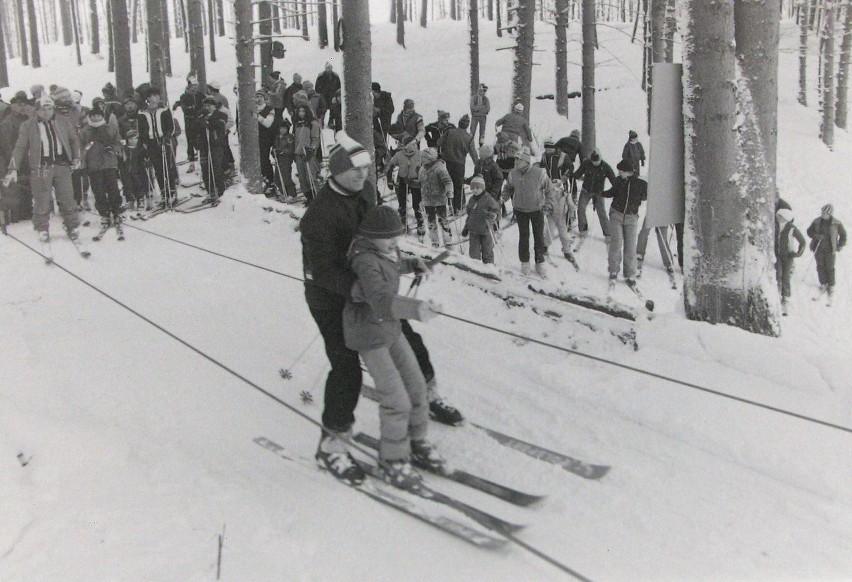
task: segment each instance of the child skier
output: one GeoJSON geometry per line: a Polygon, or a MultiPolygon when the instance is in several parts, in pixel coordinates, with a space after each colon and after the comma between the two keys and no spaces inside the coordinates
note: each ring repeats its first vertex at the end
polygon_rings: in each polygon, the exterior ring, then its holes
{"type": "Polygon", "coordinates": [[[453,198],[453,183],[443,161],[438,159],[436,151],[432,148],[428,148],[421,153],[421,165],[418,176],[421,188],[422,199],[433,247],[439,247],[439,226],[443,233],[444,244],[448,249],[452,243],[452,237],[446,216],[447,202],[453,198]]]}
{"type": "Polygon", "coordinates": [[[124,207],[118,184],[118,158],[121,146],[117,124],[106,123],[104,111],[96,108],[90,111],[87,124],[79,131],[80,141],[84,151],[84,159],[90,180],[91,187],[94,194],[96,208],[101,217],[101,231],[96,237],[97,241],[114,223],[118,234],[122,236],[121,229],[124,207]]]}
{"type": "Polygon", "coordinates": [[[784,316],[788,315],[788,304],[791,293],[791,278],[794,267],[793,260],[802,256],[806,247],[806,242],[803,235],[793,223],[792,211],[788,209],[781,209],[776,214],[778,225],[775,244],[776,268],[776,275],[782,299],[782,312],[784,316]],[[797,249],[793,251],[793,240],[797,241],[797,249]]]}
{"type": "Polygon", "coordinates": [[[292,177],[292,167],[295,160],[295,136],[290,132],[291,126],[289,119],[283,118],[278,129],[278,134],[274,146],[274,151],[276,162],[276,168],[280,182],[278,186],[281,191],[282,201],[291,203],[296,201],[296,187],[292,177]]]}
{"type": "Polygon", "coordinates": [[[474,259],[481,259],[483,263],[490,264],[494,262],[494,225],[500,213],[500,207],[497,201],[487,192],[484,177],[477,175],[470,180],[471,197],[467,204],[467,216],[465,226],[462,232],[462,236],[469,236],[469,256],[474,259]]]}
{"type": "Polygon", "coordinates": [[[433,303],[398,295],[400,273],[423,272],[429,268],[420,259],[401,259],[397,246],[404,229],[396,211],[383,204],[367,211],[348,252],[351,269],[357,277],[343,313],[343,328],[346,347],[358,351],[373,379],[380,398],[380,428],[381,434],[379,454],[383,479],[402,489],[415,490],[422,485],[422,477],[412,467],[412,461],[435,471],[443,470],[444,462],[427,440],[428,417],[427,386],[413,351],[402,332],[400,318],[427,321],[437,315],[433,303]]]}
{"type": "Polygon", "coordinates": [[[422,240],[425,234],[421,205],[421,191],[419,179],[419,171],[421,164],[421,154],[413,137],[407,136],[402,140],[403,147],[392,156],[386,170],[388,188],[394,191],[394,183],[392,177],[394,168],[398,168],[395,187],[398,201],[398,210],[402,223],[407,226],[407,208],[409,193],[416,220],[418,237],[422,240]]]}
{"type": "Polygon", "coordinates": [[[137,210],[150,209],[151,204],[148,196],[149,188],[149,177],[146,166],[147,159],[145,149],[139,145],[138,133],[134,128],[126,133],[126,144],[123,149],[122,180],[126,205],[137,210]]]}

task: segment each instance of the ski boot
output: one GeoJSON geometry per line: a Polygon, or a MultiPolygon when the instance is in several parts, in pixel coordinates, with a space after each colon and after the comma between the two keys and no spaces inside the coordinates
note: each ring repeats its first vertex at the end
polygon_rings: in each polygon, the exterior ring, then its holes
{"type": "Polygon", "coordinates": [[[571,263],[575,270],[575,271],[579,272],[580,268],[572,252],[565,252],[564,257],[571,263]]]}
{"type": "Polygon", "coordinates": [[[93,236],[93,241],[100,241],[108,230],[110,229],[111,225],[111,219],[108,217],[101,217],[100,223],[100,229],[97,234],[93,236]]]}
{"type": "Polygon", "coordinates": [[[40,232],[39,230],[38,236],[40,243],[46,244],[50,242],[50,238],[49,231],[45,230],[41,230],[40,232]]]}
{"type": "Polygon", "coordinates": [[[442,398],[437,398],[429,402],[429,415],[431,419],[442,424],[453,426],[457,426],[463,422],[464,418],[458,409],[449,404],[442,398]]]}
{"type": "Polygon", "coordinates": [[[347,450],[344,438],[349,433],[338,433],[328,432],[324,430],[321,437],[315,457],[320,468],[328,471],[336,478],[351,486],[361,485],[367,477],[363,470],[347,450]]]}
{"type": "Polygon", "coordinates": [[[423,478],[414,468],[408,459],[402,459],[390,461],[382,461],[380,465],[380,474],[382,479],[386,482],[394,486],[407,491],[415,492],[421,490],[423,486],[423,478]]]}
{"type": "Polygon", "coordinates": [[[544,262],[535,262],[535,268],[536,272],[541,279],[548,279],[545,264],[544,262]]]}
{"type": "Polygon", "coordinates": [[[524,276],[529,276],[531,272],[531,270],[529,262],[522,262],[521,265],[521,271],[524,276]]]}
{"type": "Polygon", "coordinates": [[[433,473],[441,474],[445,472],[446,462],[444,458],[438,453],[430,442],[425,439],[411,440],[411,461],[413,465],[433,473]]]}

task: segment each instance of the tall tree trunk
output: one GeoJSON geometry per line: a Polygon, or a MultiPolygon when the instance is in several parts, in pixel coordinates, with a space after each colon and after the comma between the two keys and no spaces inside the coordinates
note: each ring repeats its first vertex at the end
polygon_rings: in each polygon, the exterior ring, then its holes
{"type": "Polygon", "coordinates": [[[329,45],[327,24],[328,18],[327,9],[327,5],[325,1],[323,1],[317,4],[318,28],[318,41],[320,48],[324,48],[329,45]]]}
{"type": "Polygon", "coordinates": [[[161,90],[164,103],[168,101],[166,93],[166,80],[164,59],[163,38],[163,26],[160,0],[146,0],[148,53],[150,84],[155,87],[161,90]]]}
{"type": "Polygon", "coordinates": [[[264,40],[259,41],[260,65],[260,84],[266,83],[273,68],[272,45],[271,35],[272,31],[271,18],[272,14],[270,2],[264,1],[256,3],[258,7],[258,29],[259,37],[264,40]]]}
{"type": "Polygon", "coordinates": [[[189,28],[186,0],[176,0],[181,19],[181,25],[177,30],[182,31],[181,35],[184,41],[184,50],[185,54],[189,54],[190,50],[189,28]]]}
{"type": "Polygon", "coordinates": [[[138,25],[139,15],[141,11],[141,7],[140,0],[130,0],[131,3],[130,8],[130,17],[131,21],[130,26],[131,40],[132,44],[138,43],[138,25]]]}
{"type": "Polygon", "coordinates": [[[4,88],[9,86],[9,82],[7,66],[7,57],[5,32],[4,30],[6,25],[5,12],[5,7],[1,1],[0,4],[0,88],[4,88]]]}
{"type": "Polygon", "coordinates": [[[309,32],[307,14],[307,0],[301,0],[301,21],[302,35],[306,40],[309,39],[309,32]]]}
{"type": "Polygon", "coordinates": [[[428,0],[421,0],[420,17],[420,26],[423,28],[427,28],[427,20],[428,0]]]}
{"type": "Polygon", "coordinates": [[[31,62],[31,66],[34,68],[41,68],[40,49],[38,35],[38,24],[36,16],[35,4],[35,0],[27,0],[27,4],[29,25],[30,42],[31,62]]]}
{"type": "Polygon", "coordinates": [[[479,11],[478,0],[469,0],[469,17],[470,43],[469,47],[470,51],[470,93],[471,99],[478,94],[480,82],[479,47],[479,11]]]}
{"type": "MultiPolygon", "coordinates": [[[[756,161],[759,157],[752,151],[741,150],[744,137],[756,142],[759,131],[754,112],[749,106],[742,113],[752,117],[741,126],[742,135],[734,131],[737,106],[737,94],[731,90],[731,80],[737,78],[734,39],[734,1],[726,0],[710,3],[705,0],[688,0],[684,46],[684,94],[686,209],[684,272],[684,298],[686,314],[690,319],[733,325],[750,331],[771,335],[778,335],[777,297],[772,276],[771,259],[761,260],[771,239],[772,214],[761,212],[760,204],[771,204],[771,197],[756,205],[743,191],[752,191],[754,174],[740,176],[739,156],[756,161]]],[[[748,100],[747,83],[739,83],[740,95],[744,102],[748,100]]]]}
{"type": "MultiPolygon", "coordinates": [[[[200,92],[204,95],[207,91],[206,86],[206,66],[204,44],[204,25],[202,0],[188,0],[187,5],[188,35],[190,43],[190,69],[195,74],[199,87],[200,92]]],[[[215,34],[211,28],[211,38],[215,34]]]]}
{"type": "Polygon", "coordinates": [[[677,29],[677,25],[676,0],[666,0],[666,25],[664,37],[665,39],[665,62],[670,63],[674,61],[674,36],[677,29]]]}
{"type": "Polygon", "coordinates": [[[26,25],[25,21],[27,8],[25,4],[25,0],[18,0],[16,13],[17,17],[17,24],[21,63],[25,67],[30,65],[26,34],[26,25]]]}
{"type": "Polygon", "coordinates": [[[91,28],[90,45],[92,54],[100,54],[100,40],[99,29],[100,27],[98,11],[97,0],[89,0],[89,20],[91,28]]]}
{"type": "Polygon", "coordinates": [[[840,52],[840,58],[837,76],[836,104],[835,121],[836,125],[843,129],[847,129],[847,102],[849,75],[850,53],[852,50],[852,6],[848,2],[844,8],[844,17],[843,33],[840,52]]]}
{"type": "Polygon", "coordinates": [[[766,186],[772,201],[776,195],[775,188],[777,137],[778,81],[778,54],[781,12],[781,6],[779,0],[735,0],[735,38],[737,59],[748,85],[758,122],[770,181],[766,186]]]}
{"type": "Polygon", "coordinates": [[[167,0],[160,0],[160,7],[162,23],[162,41],[163,63],[165,75],[168,77],[172,77],[171,56],[170,43],[171,31],[168,10],[168,5],[167,0]]]}
{"type": "Polygon", "coordinates": [[[494,0],[487,0],[487,8],[488,20],[490,21],[494,21],[494,0]]]}
{"type": "Polygon", "coordinates": [[[556,108],[558,113],[567,117],[569,112],[568,83],[567,40],[567,31],[569,23],[569,0],[555,0],[555,62],[556,108]]]}
{"type": "Polygon", "coordinates": [[[396,21],[396,41],[400,46],[405,47],[405,19],[404,0],[394,0],[396,7],[397,16],[396,21]]]}
{"type": "Polygon", "coordinates": [[[226,35],[226,30],[224,16],[224,0],[216,0],[216,10],[218,30],[218,36],[222,37],[226,35]]]}
{"type": "Polygon", "coordinates": [[[70,10],[70,2],[66,1],[59,1],[63,43],[64,46],[70,46],[73,42],[73,35],[72,22],[70,10]]]}
{"type": "Polygon", "coordinates": [[[333,43],[335,52],[339,52],[341,49],[340,44],[341,40],[340,35],[340,28],[339,11],[338,0],[333,0],[332,7],[333,38],[333,43]]]}
{"type": "Polygon", "coordinates": [[[126,95],[128,91],[133,88],[131,52],[130,43],[130,32],[128,24],[127,4],[125,0],[109,0],[112,13],[112,32],[116,69],[116,84],[117,94],[122,97],[126,95]]]}
{"type": "Polygon", "coordinates": [[[74,39],[76,58],[78,65],[82,66],[81,47],[82,42],[81,37],[80,20],[76,0],[71,0],[71,9],[72,23],[74,35],[74,39]]]}
{"type": "Polygon", "coordinates": [[[107,1],[106,6],[107,30],[108,54],[108,72],[113,73],[115,72],[115,60],[114,43],[112,27],[113,21],[111,7],[109,1],[107,1]]]}
{"type": "Polygon", "coordinates": [[[396,0],[390,0],[390,9],[389,18],[391,24],[395,24],[397,20],[397,4],[396,0]]]}
{"type": "Polygon", "coordinates": [[[586,153],[596,149],[595,108],[595,50],[597,41],[596,34],[596,17],[594,0],[583,0],[582,20],[582,140],[586,153]]]}
{"type": "Polygon", "coordinates": [[[835,7],[834,0],[825,0],[824,7],[824,23],[821,35],[823,43],[822,58],[822,75],[821,110],[822,116],[820,128],[820,137],[830,150],[834,148],[834,109],[835,105],[834,82],[834,54],[835,32],[835,7]]]}
{"type": "Polygon", "coordinates": [[[532,72],[534,49],[535,0],[518,0],[516,44],[513,77],[513,85],[512,104],[522,103],[524,107],[524,116],[529,121],[532,72]]]}
{"type": "MultiPolygon", "coordinates": [[[[369,7],[369,2],[354,2],[343,0],[342,5],[344,66],[343,71],[344,125],[346,133],[352,138],[362,144],[373,157],[375,153],[372,119],[373,103],[371,88],[372,71],[371,66],[371,54],[372,50],[369,7]]],[[[371,176],[375,178],[373,165],[371,165],[371,176]]]]}
{"type": "Polygon", "coordinates": [[[800,32],[799,41],[799,84],[798,101],[802,106],[807,106],[807,63],[808,41],[808,35],[810,16],[810,0],[800,0],[799,27],[800,32]]]}
{"type": "Polygon", "coordinates": [[[238,114],[241,121],[239,134],[240,148],[240,170],[245,188],[252,193],[262,193],[262,180],[260,168],[260,154],[258,138],[258,124],[254,121],[257,113],[254,95],[256,86],[254,62],[253,15],[251,0],[236,0],[234,17],[236,26],[235,37],[237,64],[238,96],[238,114]]]}
{"type": "MultiPolygon", "coordinates": [[[[281,10],[278,4],[272,4],[272,14],[273,34],[281,34],[281,10]]],[[[321,5],[325,7],[325,2],[321,5]]],[[[326,10],[325,8],[322,10],[326,10]]]]}
{"type": "MultiPolygon", "coordinates": [[[[213,34],[215,19],[216,9],[214,5],[214,0],[208,0],[208,27],[209,37],[208,37],[210,48],[210,62],[216,62],[215,35],[213,34]]],[[[217,7],[220,9],[222,8],[221,4],[217,7]]]]}

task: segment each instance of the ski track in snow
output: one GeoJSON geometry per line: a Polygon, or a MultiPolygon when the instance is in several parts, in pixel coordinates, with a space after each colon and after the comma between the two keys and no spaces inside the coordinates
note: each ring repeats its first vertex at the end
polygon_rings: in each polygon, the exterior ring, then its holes
{"type": "MultiPolygon", "coordinates": [[[[215,576],[217,537],[226,525],[223,580],[558,579],[559,572],[517,548],[495,553],[480,552],[351,492],[310,468],[319,430],[8,238],[1,238],[0,300],[4,328],[0,352],[0,578],[19,580],[208,580],[215,576]],[[275,459],[250,441],[262,435],[284,445],[295,462],[275,459]]],[[[597,363],[444,318],[416,326],[432,352],[442,390],[471,420],[590,462],[613,466],[600,482],[587,481],[498,444],[479,431],[433,426],[431,435],[452,465],[548,498],[536,508],[518,508],[435,478],[436,487],[527,528],[518,537],[594,579],[777,578],[841,578],[851,573],[852,507],[849,435],[597,363]]],[[[85,262],[61,235],[53,242],[55,261],[315,419],[319,417],[327,362],[317,332],[304,303],[301,283],[152,236],[132,225],[299,277],[302,258],[294,218],[263,208],[294,209],[245,194],[237,186],[215,210],[129,223],[122,244],[109,231],[85,262]],[[314,406],[300,404],[301,390],[314,394],[314,406]],[[279,367],[294,373],[288,382],[278,376],[279,367]]],[[[657,306],[655,319],[635,321],[638,352],[607,332],[608,318],[542,298],[540,305],[562,313],[555,321],[460,283],[475,277],[443,265],[422,287],[418,297],[437,299],[448,313],[843,425],[852,426],[851,364],[848,356],[852,260],[840,253],[835,307],[812,302],[816,276],[810,252],[797,261],[791,317],[783,319],[783,338],[771,339],[683,320],[680,292],[671,290],[652,239],[640,285],[657,306]]],[[[796,54],[781,52],[779,119],[779,185],[803,232],[825,202],[852,228],[852,207],[847,199],[852,141],[840,130],[831,154],[817,143],[817,111],[795,103],[796,54]]],[[[374,77],[391,91],[398,108],[411,95],[428,124],[439,107],[451,111],[453,122],[467,109],[465,92],[427,92],[466,77],[465,24],[435,21],[426,31],[408,27],[406,57],[430,52],[415,81],[396,74],[402,50],[393,46],[393,26],[374,24],[374,77]]],[[[619,88],[597,93],[599,145],[606,160],[616,161],[628,128],[640,129],[644,96],[629,71],[611,62],[599,68],[600,85],[619,88]]],[[[10,61],[13,86],[50,81],[95,94],[108,78],[103,61],[87,54],[84,80],[64,49],[46,46],[46,67],[35,74],[10,61]]],[[[579,276],[553,247],[552,278],[565,278],[576,291],[604,295],[606,255],[596,216],[588,209],[592,236],[579,255],[579,276]]],[[[488,138],[493,137],[493,122],[508,105],[510,52],[499,50],[482,59],[481,78],[492,88],[488,138]]],[[[552,112],[552,102],[533,101],[533,127],[540,137],[564,135],[579,124],[579,105],[573,102],[568,123],[552,112]]],[[[316,73],[329,58],[340,73],[339,55],[298,42],[280,67],[289,81],[293,64],[316,73]]],[[[642,52],[620,32],[602,26],[600,39],[637,68],[642,52]]],[[[549,92],[553,53],[538,53],[533,95],[549,92]]],[[[378,434],[376,404],[361,399],[355,430],[378,434]]],[[[497,262],[516,270],[517,228],[505,230],[497,262]]],[[[229,85],[234,73],[232,50],[220,45],[222,56],[207,75],[229,85]]],[[[10,233],[39,249],[30,225],[16,224],[10,233]]],[[[634,294],[618,284],[614,298],[641,311],[634,294]]],[[[796,47],[797,29],[785,22],[781,45],[796,47]]],[[[134,46],[134,74],[144,79],[144,55],[134,46]]],[[[186,70],[186,56],[174,46],[175,72],[186,70]]],[[[483,33],[483,52],[506,44],[483,33]]],[[[180,73],[168,85],[172,101],[181,93],[180,73]]],[[[553,33],[540,27],[539,42],[550,43],[553,33]]],[[[97,232],[95,218],[83,236],[97,232]]],[[[571,42],[569,61],[580,48],[571,42]]]]}

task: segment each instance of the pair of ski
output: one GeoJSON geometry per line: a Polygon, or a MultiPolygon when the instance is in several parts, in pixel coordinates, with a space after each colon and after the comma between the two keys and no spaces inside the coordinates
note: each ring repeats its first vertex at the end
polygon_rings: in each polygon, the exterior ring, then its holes
{"type": "Polygon", "coordinates": [[[166,212],[177,209],[180,206],[192,199],[192,196],[188,196],[177,200],[171,204],[163,206],[161,205],[147,212],[139,212],[130,215],[130,218],[134,220],[140,220],[145,221],[155,217],[166,212]]]}
{"type": "MultiPolygon", "coordinates": [[[[654,300],[646,299],[638,287],[635,281],[625,281],[626,285],[637,297],[643,304],[646,309],[650,312],[654,312],[655,305],[654,300]]],[[[607,297],[607,301],[611,301],[617,280],[611,278],[608,284],[607,297]]]]}
{"type": "MultiPolygon", "coordinates": [[[[52,243],[50,237],[45,241],[41,241],[42,255],[44,256],[46,265],[50,265],[54,263],[54,259],[52,249],[52,243]]],[[[72,243],[80,256],[87,259],[91,256],[91,252],[86,247],[79,237],[76,240],[69,237],[70,242],[72,243]]]]}
{"type": "Polygon", "coordinates": [[[213,200],[206,198],[200,203],[189,207],[177,209],[176,211],[185,214],[192,213],[211,208],[213,208],[219,205],[220,201],[218,198],[213,200]]]}
{"type": "MultiPolygon", "coordinates": [[[[409,494],[441,504],[460,512],[482,526],[498,533],[510,534],[523,528],[461,502],[452,497],[437,492],[425,486],[415,492],[392,491],[380,478],[378,467],[369,463],[359,461],[360,466],[372,479],[357,485],[348,485],[353,489],[382,504],[391,507],[478,547],[486,549],[497,549],[505,546],[508,541],[505,537],[478,530],[463,523],[446,516],[436,511],[432,511],[415,503],[405,496],[409,494]]],[[[285,448],[265,437],[256,437],[253,442],[286,460],[294,460],[285,454],[285,448]]]]}
{"type": "MultiPolygon", "coordinates": [[[[608,473],[611,468],[607,465],[592,464],[564,454],[550,450],[482,425],[467,421],[474,429],[480,430],[503,446],[515,450],[533,458],[542,461],[558,466],[570,473],[588,480],[598,480],[608,473]]],[[[366,384],[362,384],[361,395],[378,402],[378,395],[375,388],[366,384]]]]}

